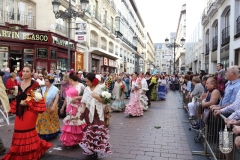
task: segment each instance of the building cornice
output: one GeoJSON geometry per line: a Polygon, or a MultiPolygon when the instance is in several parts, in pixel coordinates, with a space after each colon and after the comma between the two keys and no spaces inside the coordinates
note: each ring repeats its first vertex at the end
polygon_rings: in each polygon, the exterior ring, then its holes
{"type": "Polygon", "coordinates": [[[140,21],[143,27],[144,29],[145,27],[145,26],[141,16],[138,10],[137,6],[135,2],[135,0],[129,0],[136,14],[137,14],[138,18],[140,21]]]}

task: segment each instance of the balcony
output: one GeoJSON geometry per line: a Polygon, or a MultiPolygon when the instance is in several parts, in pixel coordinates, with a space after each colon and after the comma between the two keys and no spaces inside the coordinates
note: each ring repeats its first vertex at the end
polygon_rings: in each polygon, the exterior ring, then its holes
{"type": "Polygon", "coordinates": [[[109,52],[112,53],[113,53],[113,49],[109,48],[109,52]]]}
{"type": "Polygon", "coordinates": [[[56,23],[55,25],[55,29],[56,33],[58,33],[62,34],[67,35],[67,28],[64,26],[60,24],[56,23]]]}
{"type": "Polygon", "coordinates": [[[120,54],[120,57],[122,57],[122,54],[120,54]]]}
{"type": "Polygon", "coordinates": [[[94,13],[92,17],[93,21],[92,21],[94,25],[98,26],[96,27],[101,27],[101,22],[102,24],[101,19],[101,14],[97,11],[92,12],[94,13]]]}
{"type": "Polygon", "coordinates": [[[124,62],[126,62],[126,56],[124,56],[124,62]]]}
{"type": "Polygon", "coordinates": [[[116,9],[116,5],[113,0],[112,2],[111,0],[111,7],[114,9],[112,10],[118,11],[116,9]]]}
{"type": "Polygon", "coordinates": [[[240,37],[240,16],[239,16],[236,21],[236,33],[234,37],[235,38],[236,38],[240,37]]]}
{"type": "Polygon", "coordinates": [[[115,55],[118,56],[118,52],[115,52],[115,55]]]}
{"type": "Polygon", "coordinates": [[[202,15],[202,25],[205,26],[209,23],[209,19],[206,13],[206,8],[205,8],[202,15]]]}
{"type": "Polygon", "coordinates": [[[220,5],[224,3],[226,1],[224,0],[215,0],[215,3],[218,5],[220,5]]]}
{"type": "Polygon", "coordinates": [[[206,46],[206,53],[204,54],[208,55],[209,53],[209,43],[207,43],[206,46]]]}
{"type": "Polygon", "coordinates": [[[224,46],[230,42],[230,27],[229,26],[225,28],[222,30],[222,45],[220,46],[224,46]]]}
{"type": "Polygon", "coordinates": [[[106,50],[107,50],[107,47],[105,45],[101,45],[101,49],[106,50]]]}
{"type": "Polygon", "coordinates": [[[215,36],[212,41],[212,52],[216,51],[218,47],[218,36],[215,36]]]}
{"type": "Polygon", "coordinates": [[[4,11],[0,11],[0,23],[3,24],[6,22],[13,24],[27,25],[30,28],[34,28],[35,30],[36,26],[36,17],[34,16],[26,15],[19,13],[8,12],[4,11]]]}
{"type": "Polygon", "coordinates": [[[127,62],[129,62],[129,58],[127,58],[127,62]]]}
{"type": "Polygon", "coordinates": [[[207,14],[208,17],[213,17],[216,12],[217,12],[218,8],[214,1],[214,0],[213,1],[212,3],[212,0],[209,4],[207,14]]]}
{"type": "Polygon", "coordinates": [[[98,45],[97,41],[90,39],[90,47],[97,47],[98,45]]]}
{"type": "Polygon", "coordinates": [[[122,43],[126,46],[124,47],[129,47],[127,48],[132,49],[133,53],[134,51],[137,52],[137,47],[135,46],[129,41],[119,32],[117,31],[116,33],[117,37],[115,37],[119,39],[119,44],[121,41],[125,43],[122,43]]]}
{"type": "Polygon", "coordinates": [[[103,26],[103,32],[107,33],[108,35],[110,32],[110,25],[108,20],[106,19],[103,20],[103,24],[104,28],[103,26]]]}
{"type": "Polygon", "coordinates": [[[115,29],[112,25],[110,28],[111,32],[110,37],[115,39],[116,37],[115,29]]]}

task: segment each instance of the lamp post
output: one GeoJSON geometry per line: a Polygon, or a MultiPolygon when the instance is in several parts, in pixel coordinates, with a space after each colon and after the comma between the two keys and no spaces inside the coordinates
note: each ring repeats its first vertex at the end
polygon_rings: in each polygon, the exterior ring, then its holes
{"type": "Polygon", "coordinates": [[[71,19],[79,17],[79,18],[83,18],[88,7],[89,1],[90,0],[80,0],[81,6],[82,13],[81,11],[81,13],[74,10],[71,5],[71,0],[69,0],[68,7],[65,11],[66,12],[59,12],[59,8],[61,4],[59,1],[60,0],[53,0],[52,2],[53,10],[56,19],[60,18],[65,19],[67,19],[68,25],[68,55],[67,70],[70,70],[70,33],[71,29],[70,27],[71,23],[71,19]]]}
{"type": "Polygon", "coordinates": [[[167,38],[166,37],[165,42],[166,46],[169,48],[173,48],[174,50],[174,63],[173,74],[175,74],[175,48],[182,47],[183,47],[183,45],[185,44],[185,40],[183,37],[181,40],[181,44],[180,45],[176,43],[176,39],[175,38],[173,43],[169,43],[169,39],[167,38]]]}

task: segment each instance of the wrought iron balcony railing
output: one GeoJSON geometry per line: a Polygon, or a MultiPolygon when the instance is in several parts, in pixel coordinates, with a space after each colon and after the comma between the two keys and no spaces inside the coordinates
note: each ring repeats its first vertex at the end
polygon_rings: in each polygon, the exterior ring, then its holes
{"type": "Polygon", "coordinates": [[[206,53],[204,54],[209,54],[209,43],[207,43],[206,46],[206,53]]]}
{"type": "Polygon", "coordinates": [[[97,41],[90,39],[90,47],[97,47],[98,43],[97,41]]]}
{"type": "Polygon", "coordinates": [[[29,28],[36,28],[36,18],[35,16],[27,15],[21,13],[17,13],[2,11],[0,11],[0,23],[4,23],[6,22],[14,24],[27,25],[28,25],[29,28]]]}
{"type": "Polygon", "coordinates": [[[218,36],[215,36],[212,41],[212,51],[216,51],[218,47],[218,36]]]}
{"type": "Polygon", "coordinates": [[[222,46],[226,45],[227,44],[230,42],[230,26],[227,27],[222,30],[222,46]]]}
{"type": "Polygon", "coordinates": [[[64,34],[67,34],[67,28],[64,26],[60,24],[56,23],[55,26],[55,30],[64,34]]]}

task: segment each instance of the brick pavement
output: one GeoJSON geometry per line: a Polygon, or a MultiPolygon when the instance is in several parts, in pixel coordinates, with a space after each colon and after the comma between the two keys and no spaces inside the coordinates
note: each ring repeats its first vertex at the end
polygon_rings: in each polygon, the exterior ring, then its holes
{"type": "MultiPolygon", "coordinates": [[[[123,160],[127,159],[146,160],[191,160],[193,159],[188,142],[178,110],[177,101],[179,101],[178,93],[169,92],[166,101],[159,101],[153,102],[149,110],[145,112],[143,117],[129,117],[120,112],[116,113],[112,113],[110,129],[110,141],[113,153],[110,157],[104,158],[102,160],[123,160]],[[153,126],[159,126],[162,127],[158,129],[153,126]]],[[[82,150],[78,146],[70,149],[63,147],[58,138],[51,140],[54,145],[42,158],[42,160],[78,160],[88,160],[92,159],[82,154],[82,150]],[[59,148],[63,149],[59,151],[53,148],[59,148]]],[[[10,147],[13,130],[13,120],[9,126],[0,122],[0,135],[7,148],[10,147]]]]}

